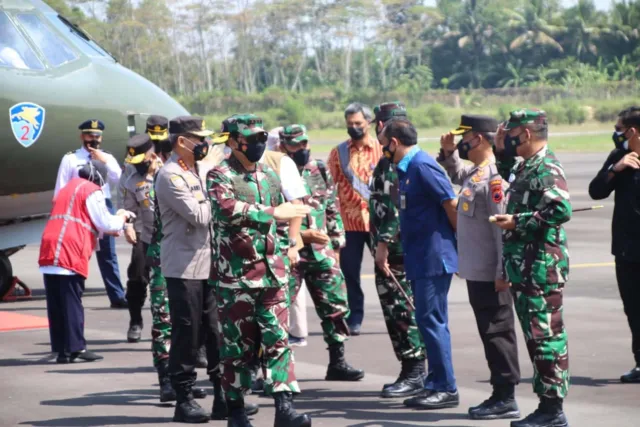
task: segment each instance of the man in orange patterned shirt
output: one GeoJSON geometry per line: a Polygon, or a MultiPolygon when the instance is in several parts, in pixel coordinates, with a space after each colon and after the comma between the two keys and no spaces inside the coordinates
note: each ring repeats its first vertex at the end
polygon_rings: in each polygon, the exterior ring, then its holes
{"type": "Polygon", "coordinates": [[[361,266],[365,244],[370,247],[369,232],[369,183],[374,169],[382,155],[381,147],[374,138],[369,136],[369,125],[374,116],[369,108],[359,103],[352,103],[345,109],[345,120],[350,139],[340,144],[329,153],[328,166],[336,182],[341,213],[346,233],[346,246],[341,249],[339,260],[346,281],[350,314],[348,319],[351,335],[359,335],[364,315],[364,297],[360,283],[361,266]]]}

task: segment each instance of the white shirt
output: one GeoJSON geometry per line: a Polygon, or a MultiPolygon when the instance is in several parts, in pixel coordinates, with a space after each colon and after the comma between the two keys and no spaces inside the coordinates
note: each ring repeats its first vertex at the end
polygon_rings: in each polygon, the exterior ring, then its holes
{"type": "MultiPolygon", "coordinates": [[[[59,192],[70,180],[79,176],[78,173],[81,168],[91,160],[89,151],[84,146],[66,155],[62,158],[59,168],[54,191],[54,200],[59,192]]],[[[106,164],[109,176],[105,178],[106,182],[102,189],[105,199],[111,199],[111,193],[108,181],[117,181],[121,178],[122,170],[114,156],[103,152],[108,159],[106,164]]]]}
{"type": "MultiPolygon", "coordinates": [[[[100,238],[104,232],[117,232],[123,230],[125,223],[124,219],[120,216],[112,215],[109,211],[106,205],[104,192],[97,191],[88,196],[86,203],[87,210],[92,224],[97,228],[100,233],[100,238]]],[[[39,268],[42,274],[69,275],[73,275],[77,274],[76,272],[56,266],[44,266],[39,268]]]]}
{"type": "Polygon", "coordinates": [[[305,197],[307,193],[302,181],[300,174],[294,161],[289,156],[285,155],[281,160],[280,167],[280,172],[281,190],[286,200],[291,201],[305,197]]]}

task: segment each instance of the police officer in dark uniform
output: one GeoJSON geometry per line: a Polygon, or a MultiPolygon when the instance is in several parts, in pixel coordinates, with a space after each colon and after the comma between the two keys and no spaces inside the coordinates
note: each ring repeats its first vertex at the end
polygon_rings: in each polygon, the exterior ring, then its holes
{"type": "Polygon", "coordinates": [[[462,115],[459,127],[441,137],[441,151],[437,160],[446,170],[453,183],[461,186],[457,210],[457,231],[459,266],[459,275],[466,280],[469,297],[491,374],[490,381],[493,387],[493,395],[481,404],[469,409],[469,416],[473,419],[494,419],[519,418],[520,413],[514,397],[514,390],[520,379],[512,295],[502,267],[502,230],[489,222],[489,216],[505,213],[505,191],[508,185],[500,176],[492,146],[498,125],[497,120],[487,116],[475,115],[462,115]],[[453,139],[460,134],[463,138],[456,144],[453,139]],[[470,160],[472,164],[464,164],[462,160],[470,160]]]}

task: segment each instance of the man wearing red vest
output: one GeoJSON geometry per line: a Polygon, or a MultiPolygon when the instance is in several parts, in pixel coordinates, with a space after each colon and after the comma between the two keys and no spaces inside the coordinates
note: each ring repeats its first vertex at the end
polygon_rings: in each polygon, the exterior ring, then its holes
{"type": "Polygon", "coordinates": [[[94,160],[80,169],[78,178],[74,178],[58,193],[48,222],[44,230],[40,248],[39,262],[40,270],[44,277],[51,344],[52,351],[58,354],[57,363],[67,363],[82,360],[88,362],[99,360],[103,357],[87,351],[84,336],[84,313],[81,299],[89,269],[89,261],[98,240],[102,234],[118,235],[123,230],[127,222],[135,217],[133,213],[122,210],[113,216],[108,210],[102,190],[108,172],[105,163],[94,160]]]}

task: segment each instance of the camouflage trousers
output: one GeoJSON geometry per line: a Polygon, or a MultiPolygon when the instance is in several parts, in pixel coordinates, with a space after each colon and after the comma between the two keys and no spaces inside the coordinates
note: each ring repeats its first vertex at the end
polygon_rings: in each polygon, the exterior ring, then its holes
{"type": "Polygon", "coordinates": [[[158,366],[161,361],[168,361],[171,342],[171,323],[168,296],[166,282],[159,267],[152,267],[151,271],[152,275],[150,282],[150,303],[152,318],[152,350],[154,366],[158,366]]]}
{"type": "Polygon", "coordinates": [[[294,372],[293,354],[288,345],[288,294],[287,287],[244,289],[217,287],[217,297],[221,345],[220,351],[222,386],[227,398],[231,400],[239,400],[252,386],[251,365],[255,360],[257,349],[262,348],[262,358],[265,368],[264,389],[266,394],[289,391],[298,394],[300,390],[294,372]]]}
{"type": "Polygon", "coordinates": [[[563,320],[563,284],[545,285],[540,288],[532,289],[528,287],[514,284],[513,288],[515,292],[515,309],[521,324],[530,358],[534,367],[533,384],[533,390],[537,395],[549,398],[565,398],[568,393],[570,379],[567,335],[563,320]]]}
{"type": "MultiPolygon", "coordinates": [[[[398,290],[396,285],[391,278],[387,276],[375,265],[375,283],[387,329],[397,360],[408,359],[425,359],[426,355],[425,346],[416,322],[414,313],[405,299],[404,295],[398,290]]],[[[407,295],[413,301],[413,295],[410,282],[406,280],[406,276],[403,262],[398,264],[398,259],[389,259],[395,263],[390,263],[389,267],[393,275],[407,295]]]]}
{"type": "Polygon", "coordinates": [[[345,319],[350,313],[347,300],[347,293],[345,280],[342,272],[331,250],[327,250],[328,256],[321,261],[310,260],[302,250],[300,256],[300,260],[297,266],[292,269],[290,279],[291,304],[297,297],[303,280],[305,281],[308,291],[312,299],[317,313],[321,320],[321,325],[325,342],[330,345],[346,341],[350,333],[345,319]]]}

